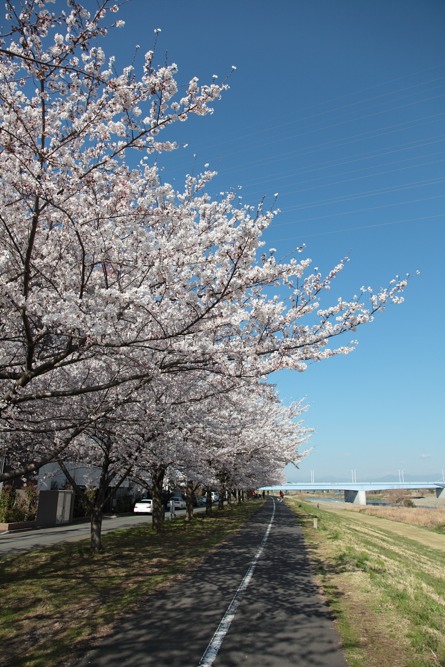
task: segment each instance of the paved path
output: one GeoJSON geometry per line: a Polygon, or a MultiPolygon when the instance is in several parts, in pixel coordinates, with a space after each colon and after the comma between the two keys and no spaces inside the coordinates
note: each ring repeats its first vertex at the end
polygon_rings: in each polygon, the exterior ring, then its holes
{"type": "MultiPolygon", "coordinates": [[[[86,520],[57,526],[29,529],[0,533],[0,556],[12,553],[21,553],[64,543],[90,539],[90,522],[86,520]]],[[[104,516],[102,526],[102,535],[114,530],[130,528],[136,525],[152,524],[152,517],[148,515],[128,514],[129,515],[104,516]]],[[[185,515],[185,510],[176,510],[176,516],[185,515]]],[[[204,508],[194,508],[194,512],[203,512],[204,508]]],[[[164,519],[169,520],[171,516],[167,511],[164,519]]]]}
{"type": "MultiPolygon", "coordinates": [[[[87,521],[43,528],[6,532],[0,534],[0,556],[12,553],[22,553],[40,548],[45,548],[53,545],[82,540],[89,539],[90,535],[90,523],[87,521]]],[[[127,528],[140,524],[151,523],[151,516],[141,515],[130,515],[126,516],[106,516],[103,521],[102,528],[102,535],[106,532],[123,528],[127,528]]]]}
{"type": "Polygon", "coordinates": [[[139,612],[119,625],[81,660],[73,663],[77,667],[211,667],[348,667],[339,647],[339,639],[328,610],[320,596],[310,574],[301,529],[294,514],[283,504],[269,499],[242,530],[214,553],[209,555],[201,566],[163,591],[153,594],[141,603],[139,612]],[[231,613],[221,632],[221,646],[214,644],[205,652],[228,608],[231,613]]]}

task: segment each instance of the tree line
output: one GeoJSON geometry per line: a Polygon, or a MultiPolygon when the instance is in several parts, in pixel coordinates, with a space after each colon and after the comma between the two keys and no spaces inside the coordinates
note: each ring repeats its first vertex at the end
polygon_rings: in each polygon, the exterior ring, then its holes
{"type": "MultiPolygon", "coordinates": [[[[263,205],[241,205],[232,192],[213,197],[207,191],[214,172],[185,176],[182,189],[162,181],[158,165],[159,155],[178,147],[167,138],[171,124],[209,113],[228,87],[227,82],[202,84],[195,78],[180,86],[177,65],[156,64],[155,48],[119,71],[114,57],[104,51],[122,25],[115,2],[100,0],[94,11],[70,0],[65,12],[46,0],[9,1],[0,42],[0,428],[0,446],[9,463],[0,481],[36,473],[44,464],[57,461],[71,483],[67,462],[85,462],[100,469],[100,481],[88,498],[93,528],[93,548],[100,548],[101,515],[109,493],[131,477],[151,486],[157,499],[166,479],[176,479],[186,486],[249,488],[280,481],[285,463],[299,461],[309,430],[301,424],[302,404],[283,406],[267,377],[280,368],[303,371],[308,363],[352,351],[354,343],[334,342],[369,321],[389,303],[399,303],[408,280],[396,278],[382,290],[361,289],[354,297],[321,304],[347,260],[340,260],[327,275],[311,268],[311,260],[299,253],[283,262],[273,249],[266,251],[262,237],[277,213],[263,205]]],[[[155,524],[162,526],[161,506],[155,502],[155,524]]]]}

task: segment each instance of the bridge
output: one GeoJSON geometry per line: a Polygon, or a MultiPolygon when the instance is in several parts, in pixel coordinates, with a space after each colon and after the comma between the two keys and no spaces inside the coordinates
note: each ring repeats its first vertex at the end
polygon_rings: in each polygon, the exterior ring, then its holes
{"type": "Polygon", "coordinates": [[[441,482],[419,482],[415,483],[411,482],[388,482],[384,483],[376,482],[371,482],[359,483],[355,482],[333,483],[326,482],[322,483],[289,483],[281,485],[265,486],[258,489],[260,491],[276,491],[283,490],[284,492],[292,490],[304,491],[308,492],[321,490],[326,491],[343,491],[345,502],[363,505],[367,504],[366,492],[396,489],[435,489],[436,498],[445,501],[445,481],[441,482]]]}

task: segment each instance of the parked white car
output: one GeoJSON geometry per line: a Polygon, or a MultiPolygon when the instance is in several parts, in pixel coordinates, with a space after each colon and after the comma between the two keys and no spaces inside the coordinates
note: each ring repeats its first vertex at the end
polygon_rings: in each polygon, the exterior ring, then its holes
{"type": "Polygon", "coordinates": [[[173,496],[168,500],[167,505],[167,507],[170,511],[171,507],[171,503],[173,503],[173,508],[176,510],[182,509],[186,509],[186,503],[184,499],[182,497],[178,496],[173,496]]]}
{"type": "Polygon", "coordinates": [[[153,512],[153,499],[144,498],[135,503],[135,504],[133,508],[133,512],[135,513],[148,514],[152,514],[153,512]]]}

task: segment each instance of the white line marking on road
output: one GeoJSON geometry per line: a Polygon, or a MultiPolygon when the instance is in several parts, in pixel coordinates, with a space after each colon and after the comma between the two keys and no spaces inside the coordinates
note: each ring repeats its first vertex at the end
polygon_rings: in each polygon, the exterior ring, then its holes
{"type": "Polygon", "coordinates": [[[249,566],[247,571],[227,609],[221,621],[199,663],[198,667],[210,667],[216,658],[219,650],[234,618],[241,599],[242,595],[247,588],[252,577],[258,560],[263,552],[266,543],[274,520],[275,510],[275,500],[273,500],[273,507],[272,516],[260,546],[249,566]]]}

